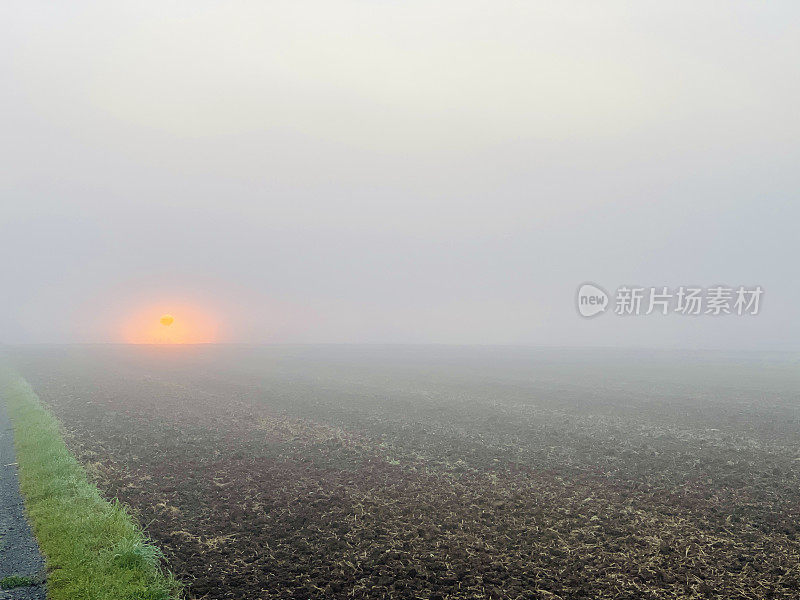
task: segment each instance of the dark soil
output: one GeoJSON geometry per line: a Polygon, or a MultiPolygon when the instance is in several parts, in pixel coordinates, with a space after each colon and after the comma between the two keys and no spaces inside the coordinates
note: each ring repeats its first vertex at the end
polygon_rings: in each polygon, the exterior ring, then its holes
{"type": "Polygon", "coordinates": [[[349,350],[320,357],[314,350],[279,351],[229,350],[177,353],[57,350],[18,353],[17,362],[42,399],[62,420],[70,445],[95,478],[103,493],[128,505],[168,555],[169,565],[197,598],[562,598],[567,599],[800,598],[800,425],[796,376],[791,368],[764,373],[762,365],[701,370],[643,365],[631,381],[629,371],[544,363],[536,357],[515,367],[514,357],[477,369],[468,356],[417,362],[388,353],[378,362],[349,350]],[[753,389],[735,384],[745,374],[753,389]]]}

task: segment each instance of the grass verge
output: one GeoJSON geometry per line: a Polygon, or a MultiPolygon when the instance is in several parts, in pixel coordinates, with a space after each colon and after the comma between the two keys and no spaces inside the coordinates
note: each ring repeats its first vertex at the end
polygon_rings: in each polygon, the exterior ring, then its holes
{"type": "Polygon", "coordinates": [[[24,496],[27,513],[48,567],[47,594],[50,600],[168,600],[180,597],[180,586],[171,574],[162,568],[163,555],[160,550],[149,542],[142,530],[120,504],[103,499],[82,468],[66,447],[60,433],[58,421],[41,403],[26,381],[13,371],[1,370],[0,375],[0,392],[5,400],[14,429],[21,490],[24,496]]]}

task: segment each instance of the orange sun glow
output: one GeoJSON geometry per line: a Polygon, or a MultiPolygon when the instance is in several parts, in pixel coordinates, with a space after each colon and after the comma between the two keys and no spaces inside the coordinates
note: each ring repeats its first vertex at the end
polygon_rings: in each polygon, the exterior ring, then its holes
{"type": "Polygon", "coordinates": [[[167,306],[161,305],[145,308],[130,317],[123,326],[123,338],[127,343],[140,344],[193,344],[212,343],[217,340],[218,322],[207,313],[197,307],[173,303],[167,306]],[[167,307],[169,312],[165,311],[167,307]]]}

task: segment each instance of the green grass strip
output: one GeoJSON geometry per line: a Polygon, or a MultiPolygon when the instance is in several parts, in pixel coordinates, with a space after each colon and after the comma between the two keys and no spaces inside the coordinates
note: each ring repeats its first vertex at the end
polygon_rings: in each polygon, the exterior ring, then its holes
{"type": "Polygon", "coordinates": [[[167,600],[180,597],[180,587],[171,574],[162,569],[163,554],[148,539],[132,517],[119,503],[106,501],[87,477],[86,473],[64,444],[56,418],[43,406],[27,382],[14,372],[3,370],[0,374],[0,392],[5,400],[14,429],[21,490],[24,497],[27,513],[47,564],[47,595],[50,600],[167,600]]]}

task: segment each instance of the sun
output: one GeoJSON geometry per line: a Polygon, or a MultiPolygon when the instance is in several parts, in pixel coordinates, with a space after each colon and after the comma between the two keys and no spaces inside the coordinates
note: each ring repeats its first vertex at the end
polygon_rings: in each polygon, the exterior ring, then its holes
{"type": "Polygon", "coordinates": [[[217,311],[211,311],[190,303],[169,300],[142,308],[129,316],[122,325],[122,337],[127,343],[140,344],[199,344],[216,342],[219,328],[218,320],[212,316],[217,311]]]}

